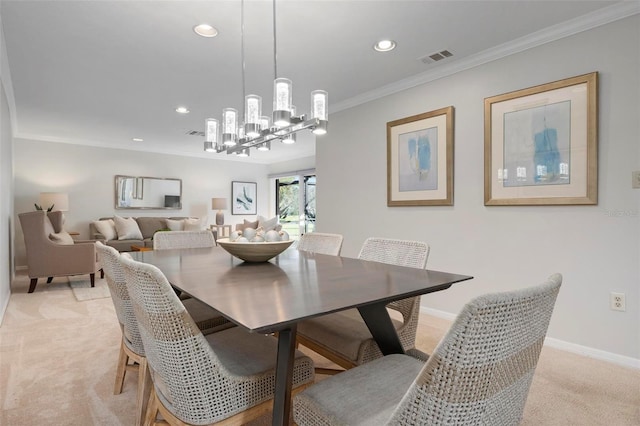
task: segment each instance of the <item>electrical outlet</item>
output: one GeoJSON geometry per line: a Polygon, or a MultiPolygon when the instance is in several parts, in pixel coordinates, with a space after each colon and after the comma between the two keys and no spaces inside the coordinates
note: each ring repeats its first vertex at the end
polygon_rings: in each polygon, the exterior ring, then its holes
{"type": "Polygon", "coordinates": [[[632,188],[636,189],[640,189],[640,171],[633,171],[632,174],[632,188]]]}
{"type": "Polygon", "coordinates": [[[620,311],[626,311],[626,304],[625,295],[626,294],[622,293],[611,292],[610,295],[610,306],[611,310],[620,311]]]}

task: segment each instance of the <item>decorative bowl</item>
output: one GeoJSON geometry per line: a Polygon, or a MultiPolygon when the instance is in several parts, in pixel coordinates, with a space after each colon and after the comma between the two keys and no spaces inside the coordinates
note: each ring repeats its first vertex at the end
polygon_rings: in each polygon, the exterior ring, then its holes
{"type": "Polygon", "coordinates": [[[217,244],[232,255],[247,262],[265,262],[278,255],[290,246],[295,240],[291,240],[274,242],[232,242],[227,238],[217,239],[217,244]]]}

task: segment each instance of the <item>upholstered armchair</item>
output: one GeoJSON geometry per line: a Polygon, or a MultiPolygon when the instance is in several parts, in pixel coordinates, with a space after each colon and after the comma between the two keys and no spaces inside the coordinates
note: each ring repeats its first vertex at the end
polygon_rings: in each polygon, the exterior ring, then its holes
{"type": "Polygon", "coordinates": [[[89,274],[92,288],[95,286],[95,273],[101,269],[97,261],[95,246],[93,241],[74,242],[68,234],[62,230],[63,217],[60,211],[46,213],[42,210],[18,214],[23,231],[27,257],[28,275],[31,280],[28,293],[34,292],[39,278],[47,277],[47,283],[51,282],[53,277],[89,274]]]}

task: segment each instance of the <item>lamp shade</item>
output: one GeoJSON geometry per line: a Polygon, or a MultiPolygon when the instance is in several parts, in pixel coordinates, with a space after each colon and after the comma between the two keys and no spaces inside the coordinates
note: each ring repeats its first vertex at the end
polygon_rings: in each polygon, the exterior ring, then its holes
{"type": "Polygon", "coordinates": [[[40,205],[45,211],[53,206],[52,211],[68,211],[69,205],[68,193],[45,192],[41,192],[39,198],[40,205]]]}

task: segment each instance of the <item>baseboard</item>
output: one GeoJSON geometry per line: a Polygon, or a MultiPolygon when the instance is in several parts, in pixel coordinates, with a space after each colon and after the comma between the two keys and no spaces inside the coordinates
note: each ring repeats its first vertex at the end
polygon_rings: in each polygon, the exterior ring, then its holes
{"type": "MultiPolygon", "coordinates": [[[[640,359],[638,359],[609,352],[568,342],[554,338],[546,337],[544,344],[550,347],[572,353],[612,363],[619,365],[636,369],[640,369],[640,359]]],[[[451,321],[455,320],[456,315],[443,311],[425,307],[421,307],[420,312],[429,315],[451,321]]]]}

